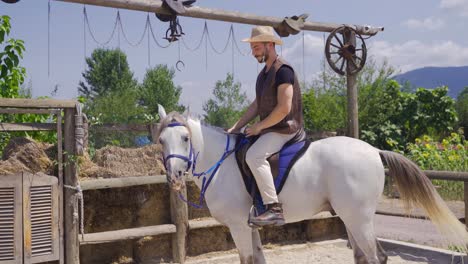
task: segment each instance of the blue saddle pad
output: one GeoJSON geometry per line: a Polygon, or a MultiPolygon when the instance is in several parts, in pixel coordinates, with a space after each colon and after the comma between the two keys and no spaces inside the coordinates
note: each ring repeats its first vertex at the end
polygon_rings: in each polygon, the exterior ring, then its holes
{"type": "MultiPolygon", "coordinates": [[[[310,144],[310,140],[302,140],[298,142],[289,142],[277,153],[272,156],[269,160],[272,170],[277,195],[280,193],[288,177],[290,169],[294,164],[303,154],[310,144]]],[[[248,192],[252,195],[253,193],[253,202],[259,214],[263,213],[266,209],[264,205],[259,191],[249,167],[245,162],[245,154],[250,146],[255,142],[257,138],[247,138],[241,134],[237,139],[237,144],[243,144],[237,149],[239,149],[236,153],[236,158],[244,180],[244,183],[248,192]]]]}

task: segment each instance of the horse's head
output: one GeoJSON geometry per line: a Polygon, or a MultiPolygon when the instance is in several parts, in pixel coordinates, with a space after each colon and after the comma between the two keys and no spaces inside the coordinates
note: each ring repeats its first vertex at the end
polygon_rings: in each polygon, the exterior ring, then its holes
{"type": "Polygon", "coordinates": [[[166,114],[165,110],[160,104],[159,106],[160,126],[157,135],[158,140],[163,148],[163,160],[166,171],[167,180],[171,188],[178,191],[186,187],[183,179],[189,172],[192,167],[194,160],[194,155],[191,143],[191,132],[187,124],[186,118],[177,112],[173,112],[166,114]]]}

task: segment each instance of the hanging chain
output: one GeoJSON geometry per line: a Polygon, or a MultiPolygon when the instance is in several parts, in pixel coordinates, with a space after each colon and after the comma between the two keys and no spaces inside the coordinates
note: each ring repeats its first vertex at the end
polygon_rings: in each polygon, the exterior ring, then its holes
{"type": "Polygon", "coordinates": [[[131,46],[135,47],[139,46],[142,42],[148,29],[148,17],[143,31],[143,32],[140,38],[136,43],[132,43],[127,36],[124,30],[123,25],[120,14],[118,11],[117,17],[118,23],[125,41],[131,46]]]}
{"type": "Polygon", "coordinates": [[[149,19],[149,23],[148,23],[151,34],[153,40],[156,44],[158,47],[162,48],[166,48],[170,46],[172,44],[170,43],[166,44],[168,45],[163,45],[158,42],[156,37],[155,36],[154,31],[152,27],[151,21],[149,19]]]}
{"type": "Polygon", "coordinates": [[[147,44],[148,52],[147,50],[148,56],[148,68],[151,68],[151,61],[150,44],[150,40],[149,25],[148,25],[150,22],[149,18],[149,14],[148,12],[146,20],[147,36],[147,44]]]}
{"type": "Polygon", "coordinates": [[[306,70],[305,69],[305,38],[304,31],[302,31],[302,55],[303,77],[303,83],[305,87],[306,70]]]}
{"type": "Polygon", "coordinates": [[[202,35],[198,43],[195,47],[196,48],[191,48],[187,45],[185,41],[185,37],[181,37],[182,42],[185,48],[190,51],[192,52],[196,51],[200,48],[203,43],[203,39],[206,37],[207,31],[207,25],[206,20],[204,26],[203,30],[202,35]]]}
{"type": "Polygon", "coordinates": [[[99,46],[104,46],[108,45],[113,38],[117,29],[118,25],[118,17],[116,17],[116,18],[112,32],[110,36],[106,41],[102,42],[98,41],[95,35],[91,29],[87,12],[86,7],[85,5],[84,8],[84,13],[85,23],[87,26],[87,28],[92,38],[96,44],[101,45],[99,46]]]}

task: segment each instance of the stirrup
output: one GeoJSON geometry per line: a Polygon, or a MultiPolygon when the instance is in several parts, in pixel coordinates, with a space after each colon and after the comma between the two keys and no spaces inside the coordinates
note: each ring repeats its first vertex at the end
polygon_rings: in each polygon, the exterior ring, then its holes
{"type": "Polygon", "coordinates": [[[250,209],[248,219],[248,223],[249,227],[254,228],[252,229],[257,229],[262,227],[260,226],[258,226],[254,224],[251,220],[253,218],[257,216],[258,216],[258,212],[256,207],[254,206],[256,205],[252,205],[250,209]]]}

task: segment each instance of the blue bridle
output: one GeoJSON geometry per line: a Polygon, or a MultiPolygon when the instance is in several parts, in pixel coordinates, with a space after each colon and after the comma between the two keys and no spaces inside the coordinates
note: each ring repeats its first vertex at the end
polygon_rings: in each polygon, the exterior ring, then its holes
{"type": "MultiPolygon", "coordinates": [[[[220,159],[212,166],[207,170],[203,172],[197,173],[195,171],[196,167],[196,163],[199,153],[199,151],[195,156],[191,140],[190,143],[190,148],[189,157],[177,154],[171,154],[166,157],[163,157],[165,170],[167,170],[166,162],[172,158],[178,158],[183,160],[187,162],[186,173],[192,166],[192,175],[199,178],[203,176],[202,187],[201,187],[199,203],[195,204],[189,201],[179,193],[179,198],[188,204],[196,208],[203,208],[203,202],[205,194],[211,182],[219,168],[227,157],[238,149],[242,144],[240,144],[232,150],[229,150],[230,144],[230,136],[231,135],[227,134],[227,138],[226,145],[224,152],[220,159]],[[207,177],[208,174],[210,174],[208,178],[207,177]]],[[[173,122],[168,125],[168,127],[185,126],[184,124],[177,122],[173,122]]],[[[168,176],[168,181],[170,180],[168,176]]]]}

